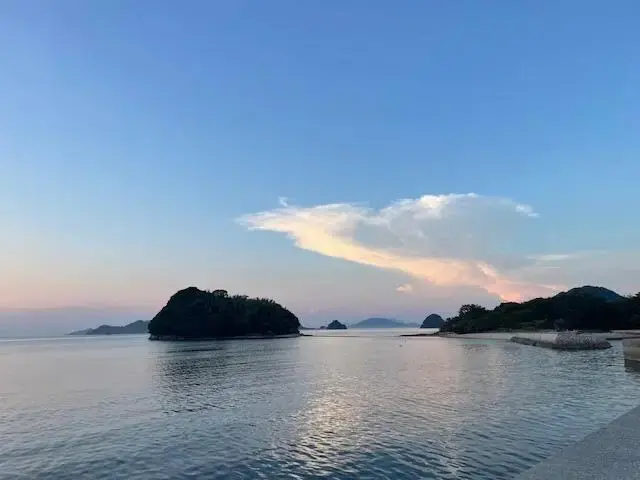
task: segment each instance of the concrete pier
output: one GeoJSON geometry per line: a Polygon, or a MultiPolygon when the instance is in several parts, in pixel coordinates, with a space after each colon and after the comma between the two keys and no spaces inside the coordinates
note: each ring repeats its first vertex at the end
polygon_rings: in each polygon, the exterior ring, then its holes
{"type": "Polygon", "coordinates": [[[522,344],[562,350],[594,350],[611,348],[612,345],[604,338],[603,334],[579,333],[572,331],[566,331],[562,332],[542,333],[519,333],[511,338],[510,341],[522,344]]]}
{"type": "Polygon", "coordinates": [[[547,480],[551,479],[574,480],[623,480],[640,479],[640,406],[606,426],[589,435],[583,440],[561,451],[555,456],[542,462],[517,478],[519,480],[547,480]]]}
{"type": "Polygon", "coordinates": [[[632,339],[626,339],[622,341],[623,347],[623,353],[625,362],[630,362],[637,363],[640,367],[640,338],[636,338],[632,339]]]}

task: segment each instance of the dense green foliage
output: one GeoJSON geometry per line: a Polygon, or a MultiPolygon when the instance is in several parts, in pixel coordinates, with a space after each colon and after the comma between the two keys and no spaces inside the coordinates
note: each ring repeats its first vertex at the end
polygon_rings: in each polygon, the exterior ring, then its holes
{"type": "Polygon", "coordinates": [[[430,314],[425,318],[420,327],[421,328],[441,328],[444,322],[443,318],[440,315],[436,314],[430,314]]]}
{"type": "Polygon", "coordinates": [[[337,320],[332,320],[334,321],[330,322],[326,328],[327,329],[347,329],[347,326],[343,324],[337,320]]]}
{"type": "Polygon", "coordinates": [[[605,331],[620,329],[640,329],[640,293],[630,297],[622,297],[607,289],[587,286],[573,289],[548,298],[537,298],[521,303],[508,302],[501,304],[492,310],[473,304],[462,306],[456,316],[447,319],[441,328],[443,332],[472,333],[501,330],[524,329],[536,330],[541,329],[571,329],[605,331]]]}
{"type": "Polygon", "coordinates": [[[257,335],[282,335],[299,333],[300,324],[298,318],[291,312],[271,299],[251,298],[239,295],[229,296],[225,290],[203,291],[191,286],[174,294],[166,306],[150,321],[149,332],[153,337],[206,338],[257,335]]]}

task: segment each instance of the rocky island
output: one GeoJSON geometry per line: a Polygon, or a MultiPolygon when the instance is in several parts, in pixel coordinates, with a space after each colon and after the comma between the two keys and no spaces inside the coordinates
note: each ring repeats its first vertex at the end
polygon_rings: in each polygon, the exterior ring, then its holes
{"type": "Polygon", "coordinates": [[[348,327],[337,320],[332,320],[334,321],[330,322],[326,328],[328,330],[346,330],[347,328],[348,327]]]}
{"type": "Polygon", "coordinates": [[[150,322],[148,328],[151,340],[195,340],[225,338],[260,338],[299,335],[300,322],[294,314],[273,300],[261,298],[252,298],[242,295],[229,296],[226,290],[203,291],[195,287],[189,287],[174,294],[160,311],[150,322]]]}
{"type": "Polygon", "coordinates": [[[444,323],[444,319],[440,315],[436,314],[430,314],[425,318],[420,327],[421,328],[429,329],[434,328],[441,328],[444,323]]]}

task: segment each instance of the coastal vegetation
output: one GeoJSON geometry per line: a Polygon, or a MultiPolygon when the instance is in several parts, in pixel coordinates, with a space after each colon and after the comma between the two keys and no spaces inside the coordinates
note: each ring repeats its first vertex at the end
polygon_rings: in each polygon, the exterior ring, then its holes
{"type": "Polygon", "coordinates": [[[299,333],[300,324],[298,318],[291,312],[273,300],[262,298],[252,298],[242,295],[229,296],[226,290],[203,291],[195,287],[190,287],[179,291],[170,298],[168,302],[150,322],[148,328],[152,339],[192,339],[232,337],[293,335],[299,333]]]}
{"type": "Polygon", "coordinates": [[[441,327],[441,332],[452,332],[460,334],[494,331],[525,330],[540,330],[544,329],[606,331],[622,329],[640,329],[640,293],[629,297],[625,297],[603,287],[584,286],[567,291],[548,298],[536,298],[522,303],[510,302],[502,303],[492,310],[475,304],[463,305],[456,316],[447,319],[441,327]]]}

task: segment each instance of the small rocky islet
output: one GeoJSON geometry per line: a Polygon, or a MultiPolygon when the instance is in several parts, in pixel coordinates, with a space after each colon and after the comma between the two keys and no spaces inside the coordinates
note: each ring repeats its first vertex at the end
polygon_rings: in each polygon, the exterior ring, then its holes
{"type": "Polygon", "coordinates": [[[334,320],[328,324],[326,328],[328,330],[346,330],[347,326],[337,320],[334,320]]]}

